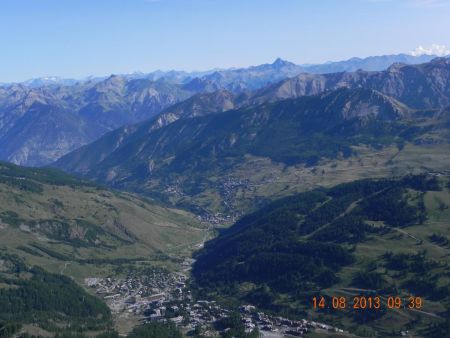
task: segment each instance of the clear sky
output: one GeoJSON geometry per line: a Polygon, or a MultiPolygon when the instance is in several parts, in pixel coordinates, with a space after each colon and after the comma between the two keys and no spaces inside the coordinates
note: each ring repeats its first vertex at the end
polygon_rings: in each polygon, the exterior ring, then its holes
{"type": "Polygon", "coordinates": [[[237,67],[272,62],[277,56],[298,63],[316,63],[353,57],[408,52],[421,45],[427,47],[436,44],[450,46],[450,0],[0,0],[0,82],[20,81],[40,76],[82,77],[90,75],[107,75],[113,73],[147,72],[158,69],[202,70],[219,67],[237,67]]]}

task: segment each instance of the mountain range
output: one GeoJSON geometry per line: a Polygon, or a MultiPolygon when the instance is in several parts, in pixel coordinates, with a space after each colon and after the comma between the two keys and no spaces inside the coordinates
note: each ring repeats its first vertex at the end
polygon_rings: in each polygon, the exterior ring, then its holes
{"type": "MultiPolygon", "coordinates": [[[[98,173],[104,173],[104,180],[112,176],[102,165],[117,169],[121,165],[141,164],[143,161],[156,162],[150,166],[153,175],[160,165],[164,166],[169,164],[181,172],[185,169],[181,161],[186,161],[185,165],[197,165],[192,159],[198,156],[202,159],[198,166],[204,161],[211,161],[211,166],[214,157],[221,158],[236,157],[239,152],[272,157],[272,159],[287,163],[304,161],[308,159],[297,152],[305,148],[301,141],[302,136],[306,143],[313,133],[335,133],[334,137],[340,137],[341,124],[357,123],[359,127],[368,127],[372,121],[390,121],[405,120],[411,116],[409,109],[398,101],[373,90],[341,88],[337,90],[296,99],[281,100],[274,103],[247,106],[240,109],[199,116],[194,109],[193,116],[184,117],[159,129],[159,119],[146,122],[129,128],[125,127],[109,134],[95,142],[61,158],[56,164],[62,164],[62,168],[69,171],[92,174],[90,170],[85,171],[80,168],[88,168],[98,173]],[[95,159],[93,163],[89,163],[89,158],[95,159]],[[271,147],[278,143],[282,147],[271,147]],[[292,143],[286,138],[292,137],[292,143]],[[126,154],[126,160],[120,154],[126,154]],[[293,156],[287,155],[292,150],[293,156]],[[107,138],[111,143],[105,144],[107,138]],[[171,160],[165,163],[164,158],[171,160]],[[108,156],[103,152],[102,145],[108,156]],[[273,134],[278,130],[280,134],[273,134]]],[[[348,137],[352,131],[349,125],[347,134],[342,136],[348,137]]]]}
{"type": "Polygon", "coordinates": [[[5,88],[0,88],[0,157],[11,162],[37,166],[48,163],[68,152],[96,139],[108,131],[113,130],[125,124],[134,123],[153,116],[165,108],[179,101],[189,97],[194,93],[185,90],[177,85],[143,79],[129,80],[121,76],[112,76],[102,81],[98,82],[91,81],[70,86],[45,87],[31,88],[21,85],[15,85],[5,88]]]}
{"type": "MultiPolygon", "coordinates": [[[[351,71],[357,69],[376,70],[385,69],[393,62],[418,63],[429,60],[433,57],[426,55],[414,57],[403,54],[360,59],[356,58],[345,61],[328,63],[321,65],[308,65],[300,66],[290,62],[278,59],[273,63],[239,69],[215,70],[202,72],[158,71],[149,74],[135,73],[127,75],[115,75],[79,81],[54,77],[35,79],[19,84],[3,84],[0,89],[0,159],[19,164],[34,166],[49,164],[63,155],[95,140],[106,133],[122,126],[142,121],[155,116],[165,109],[196,94],[209,93],[225,90],[237,95],[245,95],[305,72],[316,73],[325,73],[337,71],[351,71]]],[[[229,103],[220,110],[232,108],[229,103]]],[[[280,91],[287,90],[280,87],[280,91]]]]}
{"type": "Polygon", "coordinates": [[[449,59],[443,58],[437,58],[430,62],[419,65],[393,64],[386,71],[374,72],[364,71],[332,73],[328,74],[315,74],[303,73],[252,92],[236,93],[226,90],[220,90],[210,93],[203,93],[195,95],[189,99],[169,107],[159,114],[154,124],[154,129],[168,124],[180,118],[193,117],[247,106],[312,95],[316,95],[326,91],[335,90],[341,88],[360,88],[373,89],[404,102],[408,102],[408,106],[417,109],[423,109],[445,107],[450,104],[448,83],[449,59]]]}
{"type": "MultiPolygon", "coordinates": [[[[414,55],[402,53],[398,54],[375,56],[371,56],[364,58],[354,57],[347,60],[339,61],[331,61],[320,64],[306,64],[298,65],[278,58],[275,62],[280,68],[284,64],[289,65],[291,71],[297,72],[320,73],[349,72],[361,69],[371,71],[379,71],[388,68],[391,64],[396,63],[416,64],[427,62],[438,56],[436,55],[414,55]]],[[[201,78],[207,81],[222,77],[229,77],[239,78],[239,74],[245,76],[246,72],[257,71],[267,69],[269,65],[264,65],[245,68],[215,69],[203,71],[196,71],[190,72],[173,70],[167,71],[157,70],[149,73],[137,72],[121,75],[129,79],[148,79],[152,81],[163,79],[170,82],[184,84],[189,82],[194,79],[201,78]]],[[[102,76],[91,76],[79,80],[71,78],[63,78],[56,76],[35,78],[19,83],[22,85],[29,87],[72,85],[77,83],[91,81],[100,82],[108,77],[102,76]]],[[[13,83],[0,82],[0,86],[11,86],[13,83]]],[[[260,80],[254,77],[255,82],[260,80]]],[[[228,81],[229,85],[232,82],[228,81]]]]}
{"type": "Polygon", "coordinates": [[[449,104],[450,92],[450,59],[436,59],[428,63],[417,65],[393,65],[387,71],[325,74],[321,75],[302,74],[254,92],[239,94],[223,91],[196,95],[162,112],[158,117],[136,125],[124,127],[107,134],[98,140],[59,159],[54,165],[64,170],[121,188],[129,189],[182,203],[194,204],[203,208],[230,212],[229,190],[245,199],[258,200],[252,193],[239,192],[239,186],[252,190],[251,186],[259,186],[268,179],[263,175],[251,183],[244,183],[236,177],[248,177],[248,172],[257,161],[269,161],[260,173],[268,174],[280,166],[285,174],[292,167],[304,166],[308,167],[325,166],[334,161],[349,161],[368,151],[372,153],[393,147],[403,152],[405,145],[418,146],[448,144],[448,128],[443,113],[449,104]],[[222,207],[205,200],[205,195],[213,194],[222,207]],[[236,189],[229,189],[231,179],[236,189]]]}
{"type": "Polygon", "coordinates": [[[449,96],[450,90],[448,81],[449,77],[450,59],[446,58],[436,58],[429,62],[417,65],[409,65],[397,63],[390,66],[386,71],[376,72],[363,71],[323,74],[301,74],[295,77],[282,81],[259,92],[256,101],[261,102],[298,97],[306,95],[313,95],[326,90],[331,90],[342,87],[359,88],[366,88],[376,90],[393,97],[407,104],[411,107],[418,109],[441,108],[450,104],[449,96]]]}

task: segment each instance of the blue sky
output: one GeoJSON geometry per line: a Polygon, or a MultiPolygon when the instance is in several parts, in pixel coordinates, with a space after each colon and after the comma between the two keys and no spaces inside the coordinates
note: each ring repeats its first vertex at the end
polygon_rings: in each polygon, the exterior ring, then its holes
{"type": "Polygon", "coordinates": [[[436,44],[450,46],[450,1],[444,0],[0,0],[0,82],[20,81],[41,76],[82,77],[90,75],[107,75],[113,73],[147,72],[158,69],[202,70],[219,67],[237,67],[272,62],[277,56],[298,63],[315,63],[361,56],[408,52],[420,45],[426,47],[436,44]]]}

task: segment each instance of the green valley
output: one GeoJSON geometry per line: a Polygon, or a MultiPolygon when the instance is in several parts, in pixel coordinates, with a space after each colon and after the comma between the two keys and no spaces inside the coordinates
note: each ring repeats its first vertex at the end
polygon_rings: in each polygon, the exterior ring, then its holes
{"type": "MultiPolygon", "coordinates": [[[[207,235],[206,228],[190,213],[162,206],[151,200],[140,198],[132,194],[112,191],[85,181],[80,181],[54,169],[30,169],[0,162],[0,221],[1,285],[0,301],[1,305],[0,318],[23,324],[27,332],[33,334],[41,332],[58,332],[68,325],[74,330],[103,332],[113,328],[113,319],[108,308],[100,299],[89,295],[73,281],[84,287],[86,278],[101,277],[123,278],[128,271],[138,271],[144,269],[163,269],[169,274],[173,271],[179,271],[180,264],[207,235]],[[82,297],[83,301],[92,301],[93,313],[72,313],[78,305],[68,303],[65,311],[56,304],[42,305],[43,317],[36,317],[34,307],[42,301],[30,299],[27,293],[33,293],[45,300],[60,302],[55,298],[45,296],[42,282],[48,284],[50,294],[73,301],[82,297]],[[86,327],[76,328],[76,317],[98,317],[100,313],[105,321],[93,321],[92,328],[85,322],[86,327]],[[51,323],[43,319],[52,318],[51,323]],[[63,316],[56,315],[62,311],[63,316]],[[33,306],[32,301],[38,302],[33,306]],[[38,327],[33,326],[37,321],[38,327]]],[[[80,311],[87,311],[88,307],[81,307],[80,311]]]]}

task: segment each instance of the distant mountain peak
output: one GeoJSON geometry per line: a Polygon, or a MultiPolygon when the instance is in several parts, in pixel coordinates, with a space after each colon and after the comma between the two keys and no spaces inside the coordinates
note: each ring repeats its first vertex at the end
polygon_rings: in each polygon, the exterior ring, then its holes
{"type": "Polygon", "coordinates": [[[279,57],[272,63],[273,66],[280,67],[289,65],[293,65],[294,64],[290,62],[283,59],[279,57]]]}
{"type": "Polygon", "coordinates": [[[124,80],[125,80],[125,76],[116,74],[112,74],[106,79],[105,80],[105,81],[124,80]]]}

